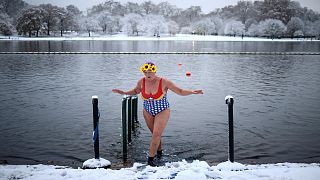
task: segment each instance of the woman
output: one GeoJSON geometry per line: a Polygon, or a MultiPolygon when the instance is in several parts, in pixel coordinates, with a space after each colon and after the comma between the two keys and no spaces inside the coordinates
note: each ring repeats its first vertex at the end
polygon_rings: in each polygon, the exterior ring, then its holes
{"type": "Polygon", "coordinates": [[[157,76],[156,73],[157,69],[155,64],[151,62],[148,62],[141,66],[140,71],[145,75],[138,82],[135,88],[131,90],[127,91],[123,91],[118,89],[113,89],[112,91],[119,94],[124,95],[135,95],[141,93],[143,101],[143,113],[146,123],[152,134],[152,138],[150,144],[149,150],[148,165],[152,166],[156,166],[153,160],[157,150],[157,156],[162,156],[161,141],[161,137],[169,119],[170,114],[169,103],[167,99],[167,91],[170,90],[181,96],[185,96],[193,94],[203,94],[203,90],[185,90],[178,87],[172,82],[170,80],[157,76]]]}

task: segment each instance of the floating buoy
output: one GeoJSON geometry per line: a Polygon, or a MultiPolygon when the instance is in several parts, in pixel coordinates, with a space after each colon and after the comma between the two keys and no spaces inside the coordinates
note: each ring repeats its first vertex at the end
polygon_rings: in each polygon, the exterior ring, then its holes
{"type": "Polygon", "coordinates": [[[181,67],[182,65],[182,63],[179,63],[178,66],[181,67]]]}
{"type": "Polygon", "coordinates": [[[191,76],[191,72],[189,71],[187,71],[186,74],[186,76],[191,76]]]}

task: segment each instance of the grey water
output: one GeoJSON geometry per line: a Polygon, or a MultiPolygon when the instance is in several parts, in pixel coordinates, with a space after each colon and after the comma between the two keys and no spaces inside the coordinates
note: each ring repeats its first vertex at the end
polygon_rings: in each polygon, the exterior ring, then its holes
{"type": "Polygon", "coordinates": [[[319,52],[320,48],[319,41],[275,42],[247,42],[243,41],[237,42],[227,42],[219,41],[215,42],[209,41],[93,41],[74,41],[70,40],[60,41],[47,41],[43,40],[41,41],[1,41],[0,52],[9,52],[13,51],[22,52],[95,52],[178,52],[243,52],[319,52]]]}
{"type": "MultiPolygon", "coordinates": [[[[320,62],[318,56],[306,55],[159,55],[114,55],[20,54],[1,54],[0,62],[0,161],[12,164],[53,164],[79,167],[86,160],[94,157],[92,137],[92,110],[91,95],[99,96],[100,122],[100,157],[110,160],[115,165],[123,166],[122,153],[121,122],[121,96],[111,92],[112,88],[128,89],[133,88],[140,77],[139,66],[148,60],[157,63],[158,75],[169,79],[183,89],[203,89],[204,95],[179,96],[171,92],[167,93],[171,106],[171,116],[163,136],[164,162],[184,160],[191,161],[197,159],[214,163],[228,160],[228,127],[227,106],[224,100],[226,95],[234,95],[235,161],[245,163],[308,162],[320,162],[320,156],[320,94],[320,62]],[[189,78],[184,75],[186,71],[193,73],[189,78]]],[[[224,48],[220,46],[223,42],[174,42],[158,42],[148,41],[144,43],[130,41],[102,42],[73,41],[69,47],[60,48],[62,42],[18,41],[0,42],[1,51],[48,51],[47,47],[38,44],[44,43],[55,44],[51,51],[188,51],[206,51],[208,47],[215,51],[243,51],[258,48],[259,51],[319,51],[319,42],[287,43],[277,42],[273,43],[253,42],[234,44],[230,42],[224,48]],[[89,48],[90,43],[96,44],[89,48]]],[[[139,126],[133,137],[133,141],[129,148],[128,161],[146,163],[151,136],[142,116],[142,103],[140,98],[138,112],[139,126]]]]}

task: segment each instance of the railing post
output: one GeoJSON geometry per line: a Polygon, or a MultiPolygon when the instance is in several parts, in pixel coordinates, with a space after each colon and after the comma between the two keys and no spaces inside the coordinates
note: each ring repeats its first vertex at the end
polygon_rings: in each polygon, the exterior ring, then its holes
{"type": "Polygon", "coordinates": [[[225,101],[228,106],[228,116],[229,132],[229,160],[232,162],[234,162],[234,139],[233,122],[233,108],[234,100],[232,96],[229,95],[225,97],[225,101]]]}
{"type": "Polygon", "coordinates": [[[111,162],[105,159],[101,158],[100,159],[99,152],[99,119],[100,115],[98,107],[98,96],[92,96],[93,112],[93,136],[94,146],[95,158],[89,159],[84,162],[82,168],[84,169],[103,168],[107,168],[111,166],[111,162]]]}
{"type": "MultiPolygon", "coordinates": [[[[132,99],[132,112],[133,110],[132,115],[133,119],[132,117],[133,124],[138,122],[137,117],[137,106],[138,98],[135,96],[133,96],[132,99]]],[[[135,125],[133,125],[132,128],[133,132],[135,129],[135,125]]]]}
{"type": "Polygon", "coordinates": [[[95,159],[99,159],[99,128],[98,123],[99,125],[99,118],[100,116],[98,106],[98,96],[92,96],[93,112],[93,137],[94,145],[95,159]]]}
{"type": "Polygon", "coordinates": [[[122,140],[123,148],[123,159],[126,160],[127,158],[127,115],[126,111],[127,111],[126,109],[127,105],[127,98],[125,95],[122,100],[122,134],[123,142],[122,140]]]}
{"type": "Polygon", "coordinates": [[[132,141],[132,127],[134,124],[132,122],[132,97],[130,96],[127,97],[128,105],[128,109],[127,113],[128,115],[128,142],[131,143],[132,141]]]}

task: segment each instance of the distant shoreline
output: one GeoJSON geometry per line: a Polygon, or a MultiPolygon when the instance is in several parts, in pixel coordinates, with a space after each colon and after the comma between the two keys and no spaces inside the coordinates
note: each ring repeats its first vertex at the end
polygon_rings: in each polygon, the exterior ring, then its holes
{"type": "Polygon", "coordinates": [[[68,36],[68,35],[61,37],[32,37],[10,36],[0,36],[0,41],[87,41],[91,40],[98,41],[220,41],[249,42],[254,41],[277,42],[319,42],[320,40],[307,38],[309,39],[298,38],[300,39],[295,38],[271,39],[255,37],[242,37],[244,38],[238,36],[234,37],[226,36],[219,36],[205,35],[207,36],[199,35],[195,35],[179,34],[172,36],[168,35],[164,35],[160,37],[140,36],[130,36],[119,34],[121,35],[102,35],[90,37],[80,36],[68,36]]]}

